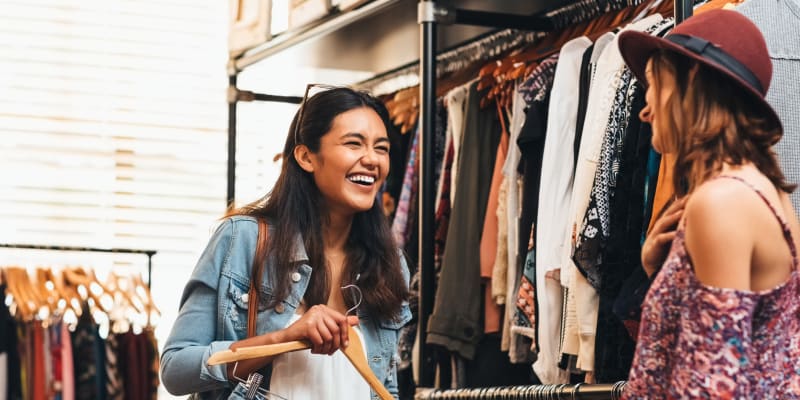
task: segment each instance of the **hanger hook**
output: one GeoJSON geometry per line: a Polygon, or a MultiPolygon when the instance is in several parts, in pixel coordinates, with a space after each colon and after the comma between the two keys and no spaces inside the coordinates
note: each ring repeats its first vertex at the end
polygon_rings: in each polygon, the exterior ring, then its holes
{"type": "MultiPolygon", "coordinates": [[[[341,287],[342,290],[349,289],[354,289],[353,294],[357,294],[357,300],[355,301],[355,305],[346,311],[345,316],[348,316],[352,312],[356,310],[360,305],[363,299],[363,295],[360,288],[354,283],[353,284],[349,284],[341,287]]],[[[355,281],[357,282],[361,274],[357,274],[355,281]]]]}
{"type": "Polygon", "coordinates": [[[256,398],[256,394],[260,394],[262,399],[271,400],[289,400],[281,396],[266,389],[260,387],[263,377],[260,373],[256,372],[251,373],[246,380],[236,375],[236,370],[238,366],[238,360],[234,365],[232,373],[233,378],[243,384],[246,390],[244,398],[249,400],[256,398]]]}

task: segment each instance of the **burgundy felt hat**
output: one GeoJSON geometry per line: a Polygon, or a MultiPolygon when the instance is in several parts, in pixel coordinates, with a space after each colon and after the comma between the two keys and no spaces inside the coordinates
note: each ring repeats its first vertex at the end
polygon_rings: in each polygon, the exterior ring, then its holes
{"type": "Polygon", "coordinates": [[[780,119],[765,99],[772,75],[772,65],[766,43],[760,30],[746,17],[736,11],[716,9],[689,18],[675,27],[669,34],[662,38],[642,32],[626,31],[620,34],[618,45],[624,60],[641,84],[646,85],[645,68],[648,60],[655,51],[663,49],[691,58],[716,70],[740,86],[752,97],[754,102],[762,104],[767,117],[774,118],[780,125],[780,119]]]}

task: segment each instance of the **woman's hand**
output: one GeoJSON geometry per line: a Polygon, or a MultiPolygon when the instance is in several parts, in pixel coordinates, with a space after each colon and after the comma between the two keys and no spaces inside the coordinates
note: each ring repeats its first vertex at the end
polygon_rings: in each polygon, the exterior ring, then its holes
{"type": "Polygon", "coordinates": [[[676,234],[677,226],[682,216],[686,202],[686,196],[673,202],[655,223],[648,234],[642,247],[641,260],[643,268],[650,278],[661,266],[664,262],[668,254],[672,242],[676,234]]]}
{"type": "Polygon", "coordinates": [[[285,335],[292,340],[307,340],[311,342],[312,346],[312,353],[317,354],[332,354],[339,349],[347,347],[349,343],[348,335],[349,325],[358,325],[358,318],[355,316],[347,316],[325,305],[316,305],[305,311],[299,320],[286,328],[285,335]]]}

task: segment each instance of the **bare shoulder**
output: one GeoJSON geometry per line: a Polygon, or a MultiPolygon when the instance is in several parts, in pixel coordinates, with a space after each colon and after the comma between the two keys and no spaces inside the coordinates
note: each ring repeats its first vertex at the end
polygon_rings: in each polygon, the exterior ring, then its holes
{"type": "Polygon", "coordinates": [[[749,227],[757,216],[752,210],[758,198],[752,189],[746,185],[731,179],[716,179],[704,183],[693,192],[687,202],[685,214],[686,245],[692,260],[697,278],[706,285],[743,290],[750,290],[750,261],[756,238],[749,227]]]}
{"type": "Polygon", "coordinates": [[[714,179],[699,186],[690,196],[686,205],[686,215],[691,224],[728,224],[744,222],[753,216],[748,212],[758,199],[756,193],[748,186],[738,181],[731,179],[714,179]]]}

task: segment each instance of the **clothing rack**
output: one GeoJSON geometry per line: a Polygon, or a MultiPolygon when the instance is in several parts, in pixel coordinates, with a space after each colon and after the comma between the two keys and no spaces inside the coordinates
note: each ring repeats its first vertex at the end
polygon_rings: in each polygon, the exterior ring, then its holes
{"type": "Polygon", "coordinates": [[[467,389],[433,390],[429,389],[418,392],[413,399],[417,400],[461,399],[478,400],[571,400],[575,399],[586,400],[615,400],[620,399],[626,383],[621,381],[614,384],[540,385],[524,386],[513,386],[467,389]]]}
{"type": "MultiPolygon", "coordinates": [[[[419,260],[420,282],[418,327],[419,353],[419,387],[433,387],[435,372],[432,350],[426,345],[426,332],[428,320],[433,311],[435,292],[434,246],[435,185],[434,178],[434,143],[436,100],[436,85],[437,71],[436,58],[437,28],[439,24],[480,24],[484,26],[494,26],[500,28],[509,28],[518,26],[518,20],[508,24],[501,18],[497,18],[497,13],[485,12],[471,12],[468,18],[459,18],[459,12],[452,13],[432,0],[420,0],[418,7],[418,20],[420,27],[421,52],[419,61],[420,81],[419,145],[420,172],[418,193],[419,199],[419,260]]],[[[693,4],[692,0],[674,0],[676,24],[691,16],[693,4]]],[[[530,30],[537,30],[536,21],[541,21],[540,17],[529,17],[531,21],[530,30]]]]}
{"type": "MultiPolygon", "coordinates": [[[[499,55],[534,42],[545,34],[541,32],[530,32],[513,29],[505,29],[493,31],[455,45],[443,50],[436,56],[437,72],[437,78],[452,72],[460,70],[469,65],[482,60],[489,60],[499,55]]],[[[357,88],[367,90],[376,95],[392,93],[398,90],[414,86],[419,84],[419,61],[413,61],[404,65],[376,75],[353,86],[357,88]]]]}
{"type": "Polygon", "coordinates": [[[33,250],[60,251],[85,252],[117,253],[124,254],[142,254],[147,255],[148,259],[147,274],[147,285],[149,289],[151,285],[152,267],[152,256],[156,254],[157,250],[144,250],[115,248],[99,248],[83,247],[61,246],[36,245],[24,244],[4,244],[0,243],[0,248],[30,249],[33,250]]]}

